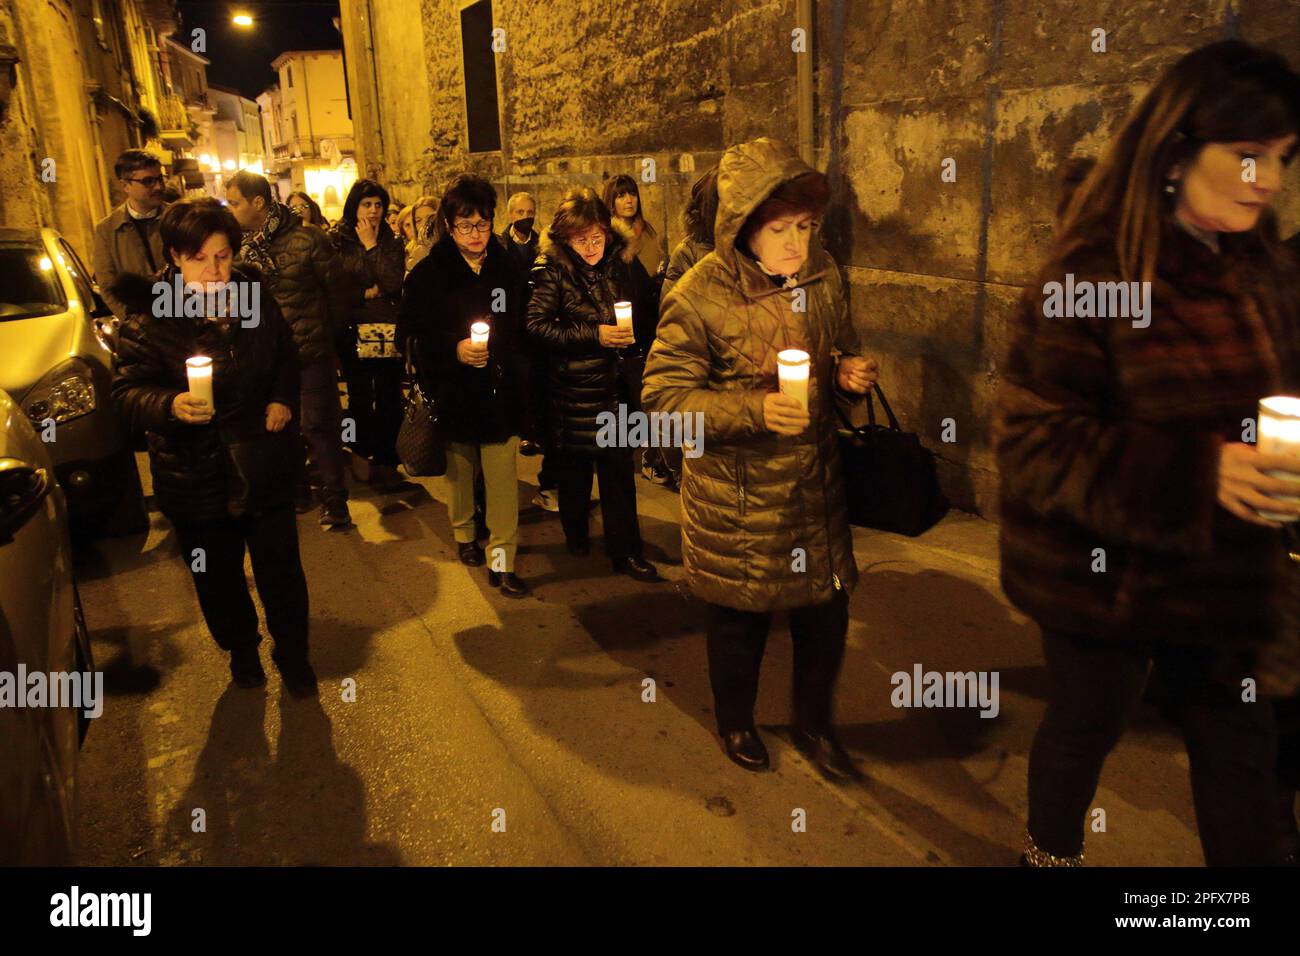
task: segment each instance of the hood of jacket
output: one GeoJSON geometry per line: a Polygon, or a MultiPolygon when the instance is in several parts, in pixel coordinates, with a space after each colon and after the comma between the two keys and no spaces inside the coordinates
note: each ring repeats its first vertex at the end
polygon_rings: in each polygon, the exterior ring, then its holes
{"type": "MultiPolygon", "coordinates": [[[[802,160],[794,149],[783,141],[764,137],[727,149],[719,163],[718,184],[719,203],[715,223],[715,254],[733,274],[739,274],[746,292],[765,292],[774,287],[765,277],[755,261],[735,248],[737,237],[748,217],[782,184],[816,170],[802,160]]],[[[810,240],[808,259],[799,273],[800,285],[830,267],[830,259],[815,233],[810,240]]]]}

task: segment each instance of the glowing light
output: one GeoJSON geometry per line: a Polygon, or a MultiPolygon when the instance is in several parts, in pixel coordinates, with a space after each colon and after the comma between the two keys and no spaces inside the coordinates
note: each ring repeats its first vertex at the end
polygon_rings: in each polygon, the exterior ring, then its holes
{"type": "Polygon", "coordinates": [[[43,256],[39,261],[39,268],[43,271],[50,271],[53,267],[53,261],[47,256],[43,256]]]}
{"type": "Polygon", "coordinates": [[[233,15],[231,22],[240,27],[251,27],[253,24],[253,18],[247,14],[241,13],[233,15]]]}
{"type": "Polygon", "coordinates": [[[228,171],[236,169],[236,162],[232,159],[226,159],[222,164],[223,168],[228,171]]]}

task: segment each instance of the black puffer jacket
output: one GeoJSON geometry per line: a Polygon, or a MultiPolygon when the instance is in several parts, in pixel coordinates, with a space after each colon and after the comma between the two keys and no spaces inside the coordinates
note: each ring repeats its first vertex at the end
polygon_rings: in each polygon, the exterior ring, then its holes
{"type": "Polygon", "coordinates": [[[367,251],[356,236],[355,223],[350,226],[344,221],[339,221],[329,234],[337,253],[341,280],[337,287],[344,300],[344,328],[339,330],[343,341],[355,341],[357,323],[396,323],[405,269],[405,245],[384,222],[380,225],[377,245],[367,251]],[[364,298],[365,291],[377,284],[382,295],[369,299],[364,298]]]}
{"type": "Polygon", "coordinates": [[[416,336],[415,360],[423,382],[434,390],[446,436],[452,441],[474,444],[497,444],[519,434],[528,391],[523,324],[528,293],[527,283],[508,250],[493,236],[480,273],[474,273],[450,235],[443,237],[411,271],[404,285],[397,340],[416,336]],[[470,336],[470,324],[482,318],[490,323],[489,362],[483,369],[465,365],[457,359],[457,344],[470,336]]]}
{"type": "Polygon", "coordinates": [[[305,366],[317,363],[333,355],[335,338],[346,322],[348,309],[341,283],[339,257],[328,235],[318,227],[304,224],[285,206],[279,227],[270,237],[266,248],[275,261],[276,275],[270,283],[271,291],[286,321],[291,325],[301,364],[305,366]]]}
{"type": "MultiPolygon", "coordinates": [[[[172,520],[195,521],[219,519],[230,514],[229,503],[234,465],[227,449],[239,443],[265,442],[262,451],[299,462],[301,455],[297,425],[299,402],[299,366],[292,332],[272,297],[262,295],[257,325],[244,328],[238,320],[224,330],[219,323],[196,317],[157,317],[152,313],[154,278],[125,274],[114,284],[113,293],[127,305],[128,318],[121,328],[112,394],[118,412],[133,433],[146,433],[154,492],[161,511],[172,520]],[[199,355],[212,356],[215,417],[208,425],[189,425],[170,418],[173,398],[188,390],[186,359],[199,355]],[[266,407],[274,401],[292,408],[294,419],[281,433],[265,432],[266,407]]],[[[290,503],[297,474],[287,473],[281,481],[253,490],[261,508],[290,503]]],[[[260,281],[262,275],[249,265],[235,265],[231,281],[260,281]]],[[[156,278],[170,285],[175,269],[169,266],[156,278]]]]}
{"type": "MultiPolygon", "coordinates": [[[[639,378],[640,358],[637,345],[617,350],[600,345],[597,326],[614,323],[613,303],[620,300],[632,301],[638,292],[628,264],[622,255],[625,245],[620,235],[607,245],[604,257],[594,268],[581,261],[567,248],[553,242],[547,232],[540,239],[539,254],[531,272],[532,291],[527,312],[527,332],[533,348],[543,353],[546,373],[545,391],[547,399],[541,422],[551,448],[563,450],[596,450],[597,416],[605,410],[616,414],[620,402],[637,408],[639,381],[628,388],[629,377],[639,378]]],[[[657,315],[645,315],[634,301],[634,326],[649,325],[651,341],[657,315]]]]}

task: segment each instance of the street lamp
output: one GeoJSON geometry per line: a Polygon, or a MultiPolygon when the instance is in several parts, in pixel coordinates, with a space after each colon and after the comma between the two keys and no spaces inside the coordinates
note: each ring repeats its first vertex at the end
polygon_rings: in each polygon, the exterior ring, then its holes
{"type": "Polygon", "coordinates": [[[232,21],[236,26],[248,28],[252,26],[254,21],[250,15],[243,13],[239,13],[232,16],[232,21]]]}

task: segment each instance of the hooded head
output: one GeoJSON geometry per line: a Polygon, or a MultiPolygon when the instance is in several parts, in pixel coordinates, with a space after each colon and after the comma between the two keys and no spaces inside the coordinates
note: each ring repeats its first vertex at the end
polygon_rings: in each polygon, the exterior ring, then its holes
{"type": "MultiPolygon", "coordinates": [[[[724,154],[718,168],[718,208],[715,223],[715,254],[737,272],[748,272],[741,262],[745,258],[736,247],[748,221],[751,227],[759,223],[749,221],[777,191],[804,177],[811,177],[800,184],[815,188],[794,190],[812,196],[806,211],[818,216],[825,202],[826,190],[824,177],[805,163],[787,143],[768,138],[762,138],[730,148],[724,154]]],[[[826,268],[828,258],[814,234],[809,242],[807,259],[798,270],[801,277],[810,277],[826,268]]]]}

